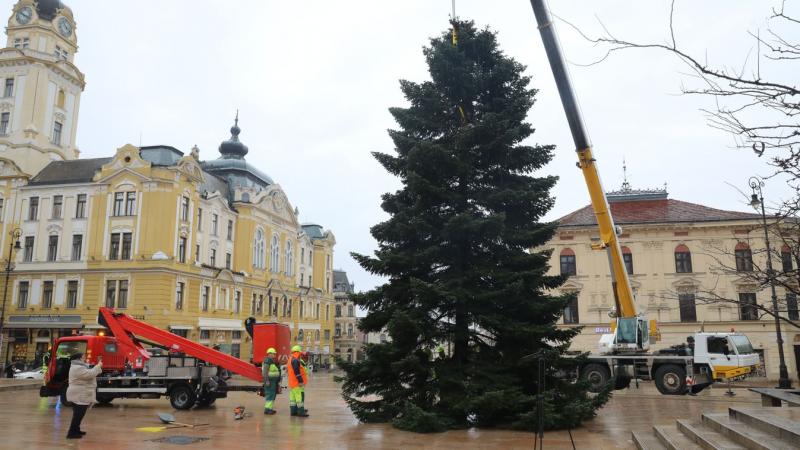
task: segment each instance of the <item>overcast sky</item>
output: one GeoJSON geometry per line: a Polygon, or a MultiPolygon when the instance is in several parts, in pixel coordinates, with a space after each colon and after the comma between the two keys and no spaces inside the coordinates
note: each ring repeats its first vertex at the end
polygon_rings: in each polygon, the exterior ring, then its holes
{"type": "MultiPolygon", "coordinates": [[[[392,152],[393,146],[385,130],[395,126],[387,108],[405,105],[397,80],[423,81],[429,77],[421,50],[429,38],[448,28],[451,0],[227,1],[198,0],[168,1],[71,0],[80,47],[75,62],[86,76],[77,136],[82,157],[107,157],[124,144],[168,144],[186,152],[197,143],[202,159],[216,159],[218,143],[227,138],[237,107],[240,112],[241,139],[251,150],[246,157],[283,187],[291,203],[299,208],[301,222],[316,222],[333,231],[337,239],[335,266],[347,271],[357,290],[367,290],[382,281],[364,271],[349,257],[349,252],[371,253],[377,247],[368,229],[386,217],[379,207],[381,194],[400,186],[370,155],[371,151],[392,152]]],[[[631,50],[590,67],[569,67],[595,149],[606,190],[617,189],[622,182],[622,159],[627,159],[628,179],[634,188],[662,187],[666,181],[671,198],[724,209],[747,210],[744,199],[731,185],[747,190],[747,177],[771,172],[752,152],[734,150],[732,137],[708,127],[701,108],[713,106],[708,98],[679,96],[681,83],[691,82],[686,66],[664,52],[631,50]]],[[[556,206],[547,217],[552,220],[588,204],[588,194],[578,168],[570,135],[528,0],[457,0],[456,14],[497,31],[504,52],[526,65],[539,94],[528,118],[537,130],[530,142],[557,145],[556,156],[544,173],[561,176],[554,191],[556,206]]],[[[778,0],[703,1],[677,0],[675,22],[678,44],[714,64],[740,68],[749,54],[753,63],[755,43],[746,31],[764,30],[771,8],[778,0]]],[[[669,1],[573,1],[550,2],[554,13],[594,35],[601,34],[598,18],[618,37],[641,41],[667,41],[669,1]]],[[[556,24],[567,60],[588,64],[603,54],[563,23],[556,24]]],[[[794,82],[797,68],[769,66],[762,60],[761,75],[794,82]]],[[[764,190],[768,201],[789,194],[786,186],[770,181],[764,190]]],[[[5,0],[7,13],[15,2],[5,0]]]]}

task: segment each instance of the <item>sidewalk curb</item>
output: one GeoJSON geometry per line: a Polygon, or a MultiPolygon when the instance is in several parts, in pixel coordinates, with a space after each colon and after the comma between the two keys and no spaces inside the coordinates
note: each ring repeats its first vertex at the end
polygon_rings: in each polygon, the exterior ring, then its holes
{"type": "Polygon", "coordinates": [[[0,392],[4,392],[22,390],[38,390],[41,385],[40,383],[28,383],[24,384],[20,384],[4,385],[0,384],[0,392]]]}

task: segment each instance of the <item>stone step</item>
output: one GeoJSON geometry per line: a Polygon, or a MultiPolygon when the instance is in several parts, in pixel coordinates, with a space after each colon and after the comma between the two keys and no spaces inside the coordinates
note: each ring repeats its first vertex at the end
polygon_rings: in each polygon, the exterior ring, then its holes
{"type": "Polygon", "coordinates": [[[669,450],[700,450],[703,448],[696,444],[686,436],[684,436],[675,424],[670,426],[653,426],[654,433],[661,443],[669,450]]]}
{"type": "Polygon", "coordinates": [[[760,408],[760,409],[736,407],[731,407],[729,410],[729,416],[734,419],[748,424],[764,432],[788,442],[796,442],[800,447],[800,422],[794,417],[796,414],[791,410],[787,408],[789,417],[774,412],[775,408],[760,408]]]}
{"type": "Polygon", "coordinates": [[[636,449],[641,450],[665,450],[666,448],[656,437],[653,433],[649,432],[637,431],[639,432],[632,432],[632,438],[636,449]]]}
{"type": "Polygon", "coordinates": [[[797,450],[797,446],[771,435],[754,428],[748,424],[738,421],[723,413],[704,413],[702,416],[702,424],[724,435],[739,444],[751,450],[797,450]]]}
{"type": "Polygon", "coordinates": [[[678,428],[683,434],[706,450],[746,450],[746,447],[740,445],[723,435],[706,427],[701,423],[684,419],[678,419],[677,424],[678,428]]]}

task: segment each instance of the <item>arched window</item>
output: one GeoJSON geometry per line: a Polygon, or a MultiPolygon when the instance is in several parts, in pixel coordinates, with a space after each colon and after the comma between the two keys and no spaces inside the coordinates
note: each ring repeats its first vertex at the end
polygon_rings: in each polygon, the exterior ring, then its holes
{"type": "Polygon", "coordinates": [[[689,249],[686,245],[681,244],[675,248],[674,253],[676,273],[692,273],[692,266],[691,253],[689,249]]]}
{"type": "Polygon", "coordinates": [[[287,240],[286,244],[285,259],[285,272],[287,276],[293,276],[293,253],[292,242],[287,240]]]}
{"type": "Polygon", "coordinates": [[[254,242],[253,253],[253,265],[255,268],[264,269],[265,267],[265,244],[264,235],[263,231],[259,227],[256,231],[254,242]]]}
{"type": "Polygon", "coordinates": [[[633,262],[631,250],[627,246],[622,246],[621,249],[624,264],[628,275],[633,275],[633,262]]]}
{"type": "Polygon", "coordinates": [[[781,249],[781,253],[782,269],[785,274],[791,273],[793,270],[793,258],[791,250],[789,246],[784,244],[781,249]]]}
{"type": "Polygon", "coordinates": [[[279,259],[280,255],[279,248],[279,239],[277,234],[274,234],[272,239],[270,268],[272,272],[277,273],[279,272],[279,259]]]}
{"type": "Polygon", "coordinates": [[[743,242],[738,242],[735,248],[735,254],[736,270],[739,272],[753,272],[753,267],[752,253],[748,244],[743,242]]]}
{"type": "Polygon", "coordinates": [[[561,251],[560,256],[560,267],[562,275],[576,275],[576,260],[574,251],[569,248],[566,248],[561,251]]]}

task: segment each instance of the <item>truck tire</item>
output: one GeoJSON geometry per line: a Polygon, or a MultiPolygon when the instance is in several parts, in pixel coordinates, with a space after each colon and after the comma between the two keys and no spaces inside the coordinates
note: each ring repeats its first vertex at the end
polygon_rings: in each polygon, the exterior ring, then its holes
{"type": "Polygon", "coordinates": [[[581,378],[588,382],[590,392],[597,393],[601,391],[607,384],[610,378],[610,373],[607,367],[603,365],[595,363],[591,363],[584,367],[581,372],[581,378]]]}
{"type": "Polygon", "coordinates": [[[193,389],[183,383],[174,387],[170,391],[170,402],[173,408],[180,410],[186,410],[191,408],[196,404],[197,397],[193,389]]]}
{"type": "Polygon", "coordinates": [[[667,364],[656,368],[654,377],[656,386],[659,392],[663,395],[684,395],[687,391],[686,376],[686,372],[684,368],[676,364],[667,364]]]}

